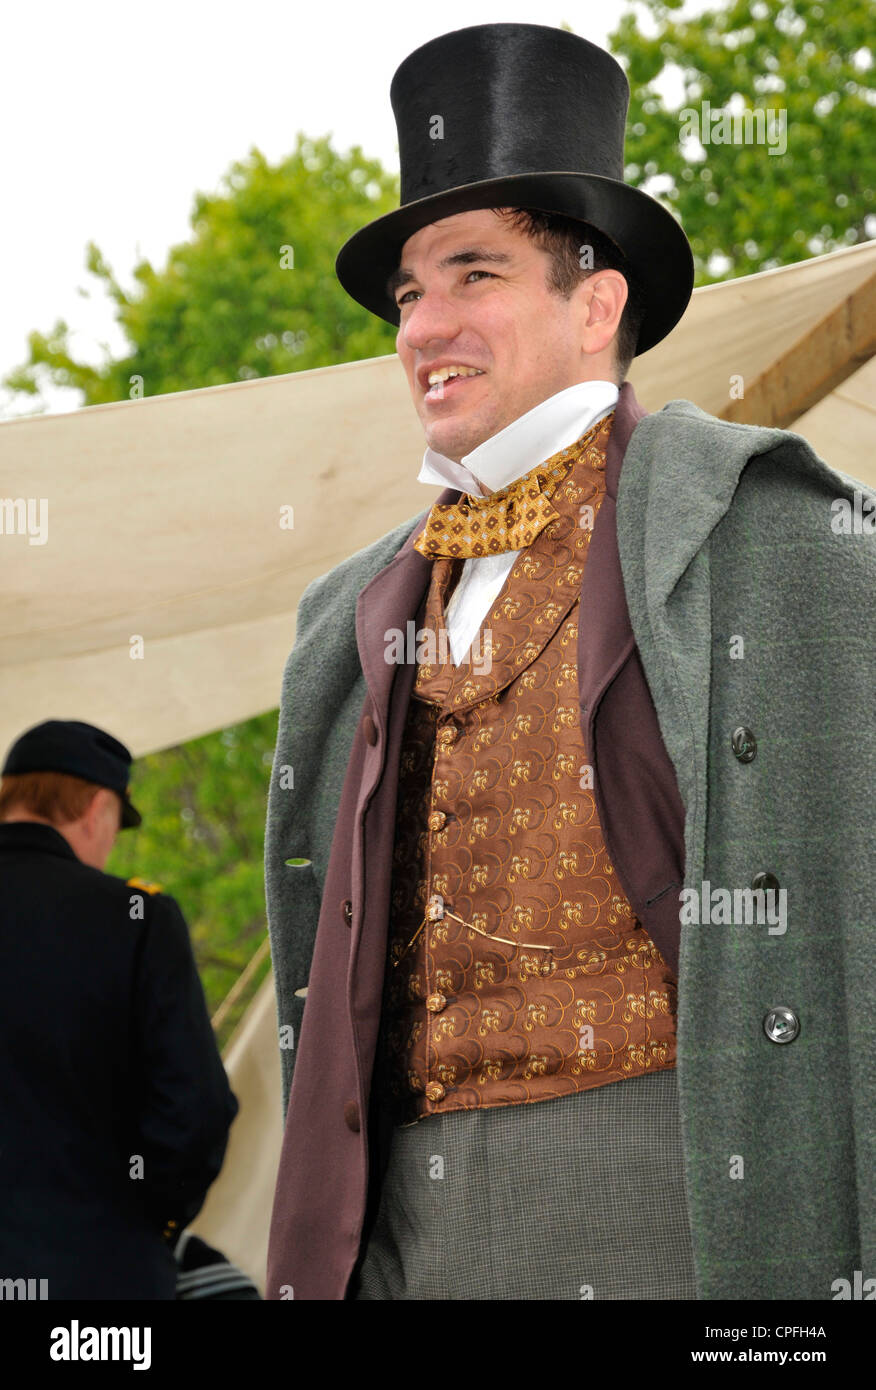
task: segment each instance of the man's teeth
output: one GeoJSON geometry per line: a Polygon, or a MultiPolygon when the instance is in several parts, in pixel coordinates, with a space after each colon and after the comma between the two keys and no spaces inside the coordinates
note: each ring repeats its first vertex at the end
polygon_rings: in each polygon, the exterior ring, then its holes
{"type": "Polygon", "coordinates": [[[460,376],[470,376],[483,374],[482,370],[464,366],[452,366],[433,370],[428,377],[428,382],[430,387],[451,377],[460,376]]]}

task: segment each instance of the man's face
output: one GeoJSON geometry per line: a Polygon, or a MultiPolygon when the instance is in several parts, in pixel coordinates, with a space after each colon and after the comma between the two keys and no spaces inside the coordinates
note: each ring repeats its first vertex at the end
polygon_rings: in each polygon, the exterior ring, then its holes
{"type": "Polygon", "coordinates": [[[592,337],[592,280],[586,281],[566,300],[546,287],[551,258],[524,234],[489,208],[458,214],[424,227],[404,244],[400,265],[411,274],[394,290],[401,317],[396,346],[429,447],[457,462],[520,416],[559,391],[587,379],[614,379],[611,363],[614,327],[592,337]],[[483,375],[457,377],[430,391],[427,372],[440,365],[479,368],[483,375]]]}

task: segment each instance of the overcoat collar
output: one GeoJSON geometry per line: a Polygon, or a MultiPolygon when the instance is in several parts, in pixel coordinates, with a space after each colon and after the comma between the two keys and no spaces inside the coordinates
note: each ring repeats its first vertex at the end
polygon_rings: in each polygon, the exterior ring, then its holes
{"type": "Polygon", "coordinates": [[[17,853],[31,852],[48,853],[80,862],[71,845],[55,827],[38,822],[22,821],[11,821],[0,824],[0,853],[6,852],[17,853]]]}

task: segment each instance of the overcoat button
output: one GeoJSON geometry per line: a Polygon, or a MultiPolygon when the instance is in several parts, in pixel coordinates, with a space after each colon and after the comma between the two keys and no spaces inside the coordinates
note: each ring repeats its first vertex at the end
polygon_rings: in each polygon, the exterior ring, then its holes
{"type": "Polygon", "coordinates": [[[786,1006],[777,1006],[768,1012],[764,1019],[764,1030],[767,1036],[772,1042],[780,1044],[790,1043],[798,1036],[800,1029],[799,1019],[795,1011],[786,1006]]]}
{"type": "Polygon", "coordinates": [[[364,736],[368,744],[372,746],[376,745],[378,741],[378,732],[375,724],[370,715],[365,715],[362,724],[364,736]]]}
{"type": "Polygon", "coordinates": [[[344,1120],[350,1130],[356,1132],[360,1132],[360,1118],[358,1104],[352,1101],[348,1101],[344,1106],[344,1120]]]}
{"type": "Polygon", "coordinates": [[[447,1001],[446,997],[440,992],[429,994],[425,1002],[426,1009],[433,1013],[439,1013],[446,1007],[447,1001]]]}
{"type": "Polygon", "coordinates": [[[775,891],[779,891],[779,880],[770,872],[763,871],[756,874],[753,879],[751,885],[752,890],[775,891]]]}
{"type": "Polygon", "coordinates": [[[425,1092],[427,1099],[433,1102],[437,1102],[443,1099],[446,1093],[443,1085],[436,1082],[431,1082],[426,1085],[425,1092]]]}
{"type": "Polygon", "coordinates": [[[341,904],[342,913],[346,926],[350,927],[352,923],[352,917],[353,913],[351,900],[343,900],[341,904]]]}
{"type": "Polygon", "coordinates": [[[434,810],[430,812],[428,819],[428,828],[431,830],[440,830],[444,825],[447,819],[446,814],[439,810],[434,810]]]}
{"type": "Polygon", "coordinates": [[[750,763],[756,755],[757,747],[756,740],[751,730],[743,725],[735,729],[731,738],[731,747],[738,760],[744,763],[750,763]]]}

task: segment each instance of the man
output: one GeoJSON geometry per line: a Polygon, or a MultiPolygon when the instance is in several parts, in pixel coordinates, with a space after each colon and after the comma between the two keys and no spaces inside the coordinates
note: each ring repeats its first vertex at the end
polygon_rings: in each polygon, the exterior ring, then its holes
{"type": "Polygon", "coordinates": [[[175,900],[141,879],[122,880],[102,872],[118,831],[142,823],[127,793],[132,756],[121,742],[91,724],[52,719],[25,732],[10,748],[0,782],[0,968],[5,989],[0,1018],[0,1275],[13,1290],[31,1287],[49,1299],[175,1299],[178,1270],[172,1247],[183,1228],[199,1211],[223,1161],[230,1126],[238,1109],[217,1050],[184,919],[175,900]]]}
{"type": "Polygon", "coordinates": [[[833,533],[831,503],[855,490],[791,433],[722,423],[684,400],[646,417],[624,377],[630,360],[672,331],[692,292],[692,258],[681,228],[655,202],[622,182],[627,80],[610,55],[566,32],[531,25],[483,25],[443,35],[406,58],[392,84],[402,167],[402,208],[356,233],[337,257],[339,279],[356,300],[399,326],[397,347],[428,444],[420,479],[449,485],[435,504],[308,588],[285,678],[266,836],[266,879],[288,1108],[268,1257],[268,1298],[513,1299],[832,1298],[832,1282],[876,1265],[874,1217],[863,1196],[874,1159],[872,950],[874,863],[869,767],[876,755],[868,703],[875,670],[867,628],[876,571],[871,541],[833,533]],[[414,622],[416,653],[398,640],[414,622]]]}

